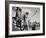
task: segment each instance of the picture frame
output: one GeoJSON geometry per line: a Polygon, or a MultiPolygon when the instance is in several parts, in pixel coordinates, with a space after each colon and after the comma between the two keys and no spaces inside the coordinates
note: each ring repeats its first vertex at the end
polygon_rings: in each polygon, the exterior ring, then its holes
{"type": "MultiPolygon", "coordinates": [[[[45,35],[45,3],[42,3],[43,2],[5,1],[5,37],[41,36],[40,35],[45,35]],[[32,26],[31,25],[29,26],[28,22],[26,22],[27,23],[27,26],[23,25],[23,27],[21,28],[22,25],[19,25],[20,23],[18,23],[18,25],[16,24],[17,21],[14,20],[15,17],[14,16],[16,16],[17,12],[20,12],[21,11],[22,14],[21,15],[20,17],[22,16],[21,20],[25,19],[23,18],[24,15],[27,14],[29,18],[28,19],[29,21],[32,21],[30,22],[32,24],[32,26]],[[16,22],[14,24],[15,24],[15,26],[13,26],[13,20],[16,22]],[[19,30],[18,30],[18,27],[16,28],[16,25],[21,27],[19,27],[19,30]],[[33,20],[29,20],[31,16],[32,17],[31,19],[33,19],[33,20]],[[35,27],[36,25],[38,25],[38,27],[35,27]],[[16,9],[18,9],[16,12],[16,9]],[[34,23],[35,23],[35,26],[34,26],[34,23]],[[35,19],[35,21],[33,21],[35,19]],[[17,11],[20,10],[20,11],[17,11]],[[36,18],[36,17],[38,17],[36,18]],[[37,22],[39,22],[37,23],[37,22]],[[24,28],[24,27],[26,27],[24,28]],[[31,27],[29,28],[29,27],[31,27]],[[22,10],[22,11],[21,10],[22,10]],[[29,11],[29,12],[28,12],[29,11]],[[28,13],[27,12],[28,12],[28,13]],[[30,13],[31,13],[31,14],[30,13]],[[28,14],[29,14],[29,15],[28,14]],[[36,15],[35,15],[36,14],[36,15]],[[34,15],[35,15],[35,16],[34,15]],[[33,17],[32,17],[33,16],[33,17]],[[13,19],[12,18],[13,18],[13,19]],[[15,28],[14,28],[15,27],[15,28]],[[34,27],[35,27],[35,28],[34,27]],[[13,29],[14,28],[14,29],[13,29]],[[15,29],[15,30],[14,29],[15,29]],[[25,30],[26,29],[26,30],[25,30]]],[[[27,20],[27,18],[26,19],[27,20]]],[[[26,23],[24,22],[24,23],[26,23]]],[[[19,14],[18,14],[19,15],[19,14]]]]}

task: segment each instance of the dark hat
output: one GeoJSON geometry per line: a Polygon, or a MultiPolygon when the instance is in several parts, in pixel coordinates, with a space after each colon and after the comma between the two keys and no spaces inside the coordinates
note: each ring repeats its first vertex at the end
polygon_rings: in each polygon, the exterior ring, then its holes
{"type": "Polygon", "coordinates": [[[26,16],[27,15],[30,13],[26,12],[26,16]]]}

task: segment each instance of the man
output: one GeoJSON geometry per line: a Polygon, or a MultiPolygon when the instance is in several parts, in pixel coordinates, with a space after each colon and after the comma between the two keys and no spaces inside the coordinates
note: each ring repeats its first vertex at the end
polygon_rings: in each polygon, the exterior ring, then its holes
{"type": "Polygon", "coordinates": [[[17,7],[15,8],[17,8],[16,11],[16,27],[20,29],[19,30],[21,29],[21,16],[20,18],[21,14],[21,8],[17,7]]]}
{"type": "Polygon", "coordinates": [[[27,21],[28,13],[27,11],[23,16],[24,24],[23,22],[24,30],[28,30],[28,26],[27,22],[29,21],[27,21]]]}

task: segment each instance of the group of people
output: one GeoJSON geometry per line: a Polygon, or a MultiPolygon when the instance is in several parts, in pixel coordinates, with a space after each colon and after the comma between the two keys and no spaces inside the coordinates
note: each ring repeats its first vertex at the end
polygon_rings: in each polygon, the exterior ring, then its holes
{"type": "MultiPolygon", "coordinates": [[[[16,7],[16,17],[15,15],[14,19],[16,22],[16,27],[20,29],[19,30],[23,31],[24,30],[28,30],[28,27],[26,19],[27,19],[29,13],[27,12],[22,16],[24,17],[21,17],[22,9],[18,7],[16,7]]],[[[14,24],[14,21],[13,22],[14,24]]]]}
{"type": "Polygon", "coordinates": [[[28,19],[29,12],[27,12],[24,14],[22,15],[22,9],[20,7],[16,7],[16,14],[15,17],[13,17],[14,20],[13,21],[14,24],[16,22],[16,24],[15,25],[13,24],[13,26],[14,26],[13,28],[16,30],[19,30],[19,31],[29,30],[30,27],[30,30],[36,30],[36,27],[38,27],[39,28],[40,27],[40,24],[36,22],[34,22],[33,24],[30,22],[30,20],[27,20],[28,19]],[[16,27],[15,29],[14,27],[16,27]],[[14,21],[16,21],[14,22],[14,21]],[[22,15],[22,16],[21,15],[22,15]],[[32,25],[31,24],[32,24],[32,25]]]}

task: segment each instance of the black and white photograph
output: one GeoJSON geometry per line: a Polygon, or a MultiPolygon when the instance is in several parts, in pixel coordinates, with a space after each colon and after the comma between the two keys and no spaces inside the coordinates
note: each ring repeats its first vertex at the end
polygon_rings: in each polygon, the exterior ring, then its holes
{"type": "Polygon", "coordinates": [[[27,31],[36,30],[40,30],[40,8],[32,7],[14,7],[13,5],[12,10],[12,31],[27,31]]]}
{"type": "Polygon", "coordinates": [[[32,3],[26,2],[18,2],[20,3],[17,2],[15,3],[9,3],[8,6],[7,15],[9,13],[8,17],[8,21],[7,24],[8,22],[8,27],[7,32],[8,30],[8,36],[18,36],[16,35],[20,36],[24,36],[25,34],[25,36],[30,35],[28,36],[32,35],[30,36],[37,35],[43,35],[44,33],[44,12],[43,14],[44,10],[44,3],[36,3],[30,2],[32,3]]]}
{"type": "Polygon", "coordinates": [[[43,11],[42,6],[38,5],[40,6],[34,5],[25,5],[19,4],[21,5],[17,4],[11,4],[9,5],[10,9],[9,8],[10,12],[9,10],[10,14],[9,17],[10,21],[9,19],[10,23],[9,21],[10,25],[8,26],[12,27],[9,29],[14,32],[30,32],[30,30],[32,34],[33,31],[41,32],[40,31],[42,32],[42,28],[43,26],[42,23],[43,23],[42,19],[43,21],[42,16],[43,16],[42,13],[43,15],[42,11],[42,9],[43,11]]]}

